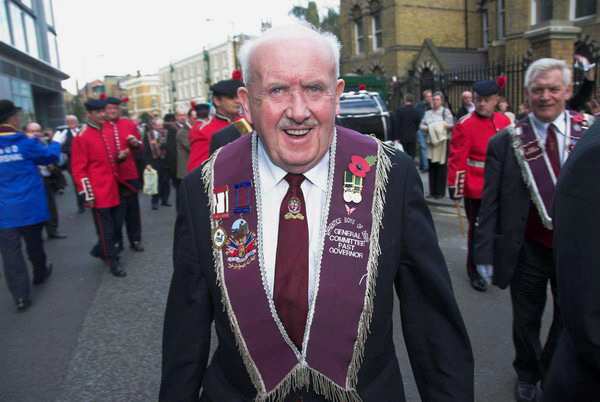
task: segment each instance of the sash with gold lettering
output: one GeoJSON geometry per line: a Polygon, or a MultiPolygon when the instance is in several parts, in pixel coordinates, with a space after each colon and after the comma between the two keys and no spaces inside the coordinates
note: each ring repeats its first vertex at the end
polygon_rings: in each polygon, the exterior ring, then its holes
{"type": "MultiPolygon", "coordinates": [[[[530,192],[532,201],[536,206],[544,226],[549,230],[553,229],[551,213],[557,179],[546,152],[544,145],[536,134],[534,126],[529,116],[508,127],[509,132],[512,137],[513,148],[522,173],[523,178],[530,192]]],[[[593,124],[593,116],[582,114],[568,110],[566,119],[565,148],[564,152],[570,154],[572,150],[585,131],[593,124]]]]}
{"type": "MultiPolygon", "coordinates": [[[[378,258],[380,251],[378,243],[387,178],[391,165],[387,147],[375,139],[337,126],[331,147],[326,206],[321,215],[318,252],[321,256],[316,265],[313,296],[309,302],[309,310],[301,351],[291,342],[277,314],[266,277],[262,249],[262,232],[270,228],[262,228],[262,214],[279,212],[261,209],[260,182],[257,160],[257,133],[244,136],[215,153],[204,167],[203,177],[207,192],[211,197],[214,260],[223,303],[248,373],[257,391],[257,401],[282,400],[291,390],[309,386],[332,401],[360,401],[356,388],[358,371],[360,367],[372,314],[378,258]]],[[[290,213],[294,213],[296,205],[289,205],[290,213]]]]}

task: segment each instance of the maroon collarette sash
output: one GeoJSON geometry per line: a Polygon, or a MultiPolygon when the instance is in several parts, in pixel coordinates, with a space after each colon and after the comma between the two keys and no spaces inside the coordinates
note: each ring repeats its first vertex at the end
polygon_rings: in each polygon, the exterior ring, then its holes
{"type": "MultiPolygon", "coordinates": [[[[531,199],[537,209],[544,227],[550,230],[553,229],[551,213],[557,179],[555,175],[543,144],[538,141],[533,124],[529,116],[507,128],[512,138],[513,148],[525,182],[530,191],[531,199]]],[[[565,152],[570,153],[583,134],[593,123],[593,116],[568,111],[568,118],[566,119],[565,152]]]]}
{"type": "Polygon", "coordinates": [[[337,126],[331,149],[326,207],[321,216],[318,251],[321,256],[316,265],[313,296],[310,302],[302,350],[293,345],[278,318],[263,265],[262,234],[262,214],[280,212],[262,210],[257,155],[257,133],[244,136],[216,152],[203,168],[203,178],[207,193],[211,196],[211,220],[214,260],[223,303],[249,376],[257,390],[257,401],[281,400],[292,390],[307,386],[333,401],[361,401],[356,391],[357,376],[361,363],[372,314],[379,253],[379,237],[387,178],[391,165],[386,146],[373,138],[337,126]]]}

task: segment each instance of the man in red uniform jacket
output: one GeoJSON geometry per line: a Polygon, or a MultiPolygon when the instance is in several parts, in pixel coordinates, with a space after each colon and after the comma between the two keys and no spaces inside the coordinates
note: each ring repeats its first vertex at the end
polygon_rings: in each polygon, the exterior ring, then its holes
{"type": "Polygon", "coordinates": [[[480,277],[472,260],[472,256],[475,222],[480,207],[483,190],[485,158],[489,139],[510,124],[510,120],[503,113],[494,112],[498,101],[498,92],[499,88],[496,82],[489,80],[476,82],[473,86],[476,109],[462,117],[455,126],[450,147],[450,153],[448,163],[448,185],[451,198],[458,200],[464,196],[466,213],[468,221],[467,272],[473,288],[478,291],[485,291],[487,287],[486,282],[480,277]]]}
{"type": "Polygon", "coordinates": [[[138,194],[141,184],[133,154],[139,152],[143,149],[141,138],[136,126],[131,120],[120,117],[120,104],[129,100],[112,97],[105,98],[107,103],[105,110],[107,119],[103,122],[103,130],[106,137],[113,136],[117,147],[117,151],[126,150],[128,154],[124,161],[118,164],[119,178],[127,184],[119,186],[121,202],[121,210],[116,223],[115,236],[117,251],[119,252],[123,250],[122,231],[123,223],[125,222],[131,249],[138,252],[144,251],[141,242],[141,218],[138,194]]]}
{"type": "Polygon", "coordinates": [[[237,89],[244,86],[243,82],[231,79],[220,81],[210,87],[213,94],[212,100],[216,109],[216,115],[208,122],[198,121],[188,134],[190,143],[190,152],[188,164],[188,172],[193,170],[204,162],[209,156],[209,149],[212,135],[217,131],[227,126],[232,122],[240,118],[240,112],[241,108],[237,94],[237,89]]]}
{"type": "Polygon", "coordinates": [[[118,170],[118,163],[124,161],[128,155],[128,150],[117,151],[114,136],[107,135],[102,129],[102,124],[105,117],[105,111],[106,101],[98,99],[90,99],[85,103],[88,119],[88,123],[80,134],[74,139],[72,147],[72,172],[79,196],[83,199],[85,207],[92,208],[94,221],[99,240],[90,253],[93,256],[103,259],[110,269],[113,275],[119,277],[127,276],[125,270],[121,268],[117,251],[115,245],[115,224],[120,206],[118,170]]]}

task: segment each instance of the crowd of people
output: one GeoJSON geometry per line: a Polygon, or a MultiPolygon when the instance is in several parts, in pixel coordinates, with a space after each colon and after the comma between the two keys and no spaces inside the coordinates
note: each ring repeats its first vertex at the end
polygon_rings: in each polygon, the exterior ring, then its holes
{"type": "Polygon", "coordinates": [[[488,286],[510,287],[513,316],[514,367],[517,378],[514,391],[516,401],[537,401],[541,381],[544,401],[594,401],[600,398],[597,302],[597,253],[599,185],[589,172],[598,168],[599,127],[593,116],[579,111],[595,105],[591,99],[593,69],[577,96],[572,97],[572,73],[564,61],[545,58],[531,63],[524,77],[528,103],[519,106],[516,116],[502,95],[502,80],[477,81],[463,96],[457,118],[445,104],[443,92],[425,91],[419,103],[408,93],[394,117],[394,140],[403,144],[404,154],[373,138],[334,124],[345,82],[339,79],[339,41],[302,23],[269,30],[243,44],[239,54],[243,73],[212,85],[212,105],[202,104],[142,124],[135,115],[131,121],[119,115],[122,99],[111,97],[86,101],[87,123],[81,128],[73,115],[66,118],[67,127],[45,137],[38,123],[28,123],[21,132],[19,108],[7,100],[0,100],[0,247],[7,284],[20,311],[31,306],[28,271],[20,248],[23,237],[33,268],[33,285],[43,284],[52,272],[43,248],[42,229],[45,225],[49,238],[61,238],[53,193],[67,186],[62,170],[70,172],[80,211],[91,210],[98,240],[89,254],[102,260],[116,278],[128,275],[119,260],[125,227],[131,250],[143,252],[139,196],[145,176],[157,173],[157,187],[151,198],[151,208],[170,207],[171,186],[179,191],[174,247],[174,271],[166,309],[160,400],[313,400],[366,401],[403,400],[403,389],[392,337],[393,293],[398,295],[407,350],[422,400],[474,401],[474,362],[469,337],[456,301],[415,164],[429,173],[429,197],[439,199],[446,195],[465,208],[468,221],[467,272],[473,289],[484,292],[488,286]],[[549,283],[554,299],[553,322],[543,347],[540,331],[549,283]],[[208,365],[212,323],[217,327],[219,350],[208,365]]]}
{"type": "Polygon", "coordinates": [[[65,125],[55,130],[42,128],[37,122],[31,122],[21,125],[20,109],[8,100],[0,100],[0,123],[4,131],[0,139],[5,143],[2,147],[2,193],[0,197],[2,212],[0,227],[4,240],[1,249],[7,285],[20,312],[31,306],[28,272],[21,248],[21,238],[25,239],[27,254],[34,267],[34,285],[42,284],[52,272],[53,266],[46,262],[42,231],[45,226],[48,239],[65,239],[67,235],[59,231],[59,215],[55,196],[73,185],[79,214],[90,209],[98,240],[89,254],[103,261],[115,277],[127,276],[125,268],[121,265],[119,255],[124,249],[123,231],[125,231],[130,248],[136,252],[143,252],[139,194],[143,189],[144,176],[149,172],[156,174],[157,185],[150,198],[153,211],[161,207],[171,207],[171,187],[178,188],[184,176],[207,159],[213,151],[252,130],[241,116],[237,89],[244,85],[239,78],[217,82],[212,87],[212,104],[192,104],[190,109],[167,114],[163,118],[155,117],[146,125],[135,115],[130,119],[121,116],[121,104],[129,99],[103,96],[85,101],[86,123],[82,126],[74,115],[65,116],[65,125]],[[67,184],[66,173],[71,177],[71,184],[67,184]],[[212,135],[221,129],[221,134],[212,135]],[[226,127],[235,121],[231,128],[226,127]]]}

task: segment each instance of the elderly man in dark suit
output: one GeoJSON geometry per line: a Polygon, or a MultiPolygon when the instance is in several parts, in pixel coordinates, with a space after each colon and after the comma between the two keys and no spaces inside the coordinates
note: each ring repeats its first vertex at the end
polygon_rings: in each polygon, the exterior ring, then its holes
{"type": "Polygon", "coordinates": [[[600,123],[595,123],[578,144],[562,169],[556,192],[554,214],[554,252],[557,275],[557,283],[560,308],[563,314],[564,328],[548,374],[544,383],[544,402],[570,401],[591,402],[600,400],[600,291],[600,272],[598,268],[600,259],[600,249],[598,242],[600,235],[600,210],[598,206],[600,198],[600,182],[597,175],[600,169],[600,123]]]}
{"type": "Polygon", "coordinates": [[[404,97],[404,105],[396,110],[395,115],[395,122],[392,140],[399,142],[407,155],[414,159],[416,154],[416,146],[417,132],[419,129],[422,116],[413,104],[414,102],[414,97],[410,94],[406,94],[404,97]]]}
{"type": "Polygon", "coordinates": [[[504,129],[489,141],[485,165],[483,198],[479,214],[475,240],[475,261],[479,274],[501,288],[510,287],[513,310],[513,339],[516,351],[514,365],[518,378],[515,389],[516,401],[535,401],[537,392],[536,384],[544,378],[557,343],[562,326],[561,315],[556,302],[556,277],[553,259],[553,222],[551,214],[556,181],[573,147],[590,125],[594,118],[566,110],[566,103],[572,93],[571,72],[564,61],[553,59],[539,59],[528,68],[525,78],[525,88],[532,112],[524,119],[504,129]],[[544,348],[540,340],[541,321],[546,302],[548,282],[555,298],[553,321],[544,348]]]}
{"type": "Polygon", "coordinates": [[[167,305],[164,332],[161,401],[324,401],[328,400],[378,402],[405,400],[392,331],[395,292],[399,299],[406,345],[422,401],[473,401],[473,359],[469,340],[453,294],[451,283],[413,161],[375,139],[334,125],[344,82],[339,77],[339,41],[331,34],[320,33],[300,23],[277,27],[244,44],[239,54],[248,87],[238,89],[245,116],[256,130],[221,148],[201,167],[188,174],[181,184],[174,244],[174,272],[167,305]],[[207,368],[213,321],[219,345],[207,368]]]}

